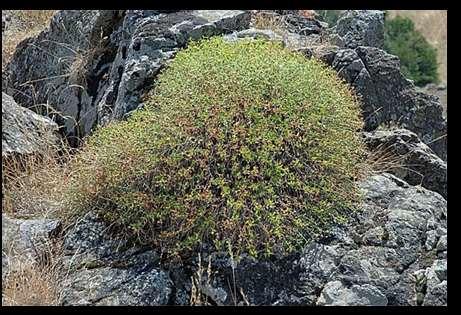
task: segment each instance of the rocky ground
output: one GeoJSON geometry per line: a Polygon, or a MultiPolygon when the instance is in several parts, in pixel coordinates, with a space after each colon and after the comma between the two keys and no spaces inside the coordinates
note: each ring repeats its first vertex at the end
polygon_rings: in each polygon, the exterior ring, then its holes
{"type": "Polygon", "coordinates": [[[234,261],[225,254],[204,249],[202,253],[180,264],[164,265],[155,248],[134,248],[107,232],[107,226],[90,214],[63,232],[61,221],[52,218],[20,219],[2,214],[2,279],[14,273],[18,259],[40,260],[43,245],[58,239],[62,240],[62,264],[66,272],[59,280],[59,305],[187,305],[196,303],[218,305],[447,305],[447,160],[446,145],[447,123],[440,100],[419,90],[401,74],[398,58],[382,50],[384,13],[380,11],[345,11],[334,30],[315,19],[290,12],[273,13],[284,23],[285,30],[255,28],[253,12],[232,10],[161,11],[147,10],[93,10],[89,11],[60,11],[52,18],[50,26],[38,35],[20,43],[2,75],[2,103],[10,104],[2,109],[2,156],[20,156],[40,149],[43,138],[54,139],[56,126],[60,127],[62,137],[73,139],[89,134],[96,127],[127,116],[142,105],[143,96],[155,83],[157,74],[189,40],[220,34],[230,41],[248,37],[280,41],[309,58],[319,58],[338,72],[360,95],[365,123],[363,137],[372,152],[391,152],[399,162],[360,182],[365,198],[361,209],[348,225],[334,227],[329,237],[311,242],[301,251],[288,256],[257,260],[244,256],[234,261]],[[50,119],[30,113],[44,104],[51,106],[50,119]],[[52,128],[44,135],[35,129],[39,122],[52,128]]]}

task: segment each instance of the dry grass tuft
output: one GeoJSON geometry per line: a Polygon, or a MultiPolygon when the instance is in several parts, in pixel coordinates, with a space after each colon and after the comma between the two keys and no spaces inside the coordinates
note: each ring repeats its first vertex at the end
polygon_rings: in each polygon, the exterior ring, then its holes
{"type": "Polygon", "coordinates": [[[23,29],[13,30],[2,36],[2,68],[4,68],[11,58],[18,44],[27,38],[35,36],[48,26],[52,16],[55,14],[56,10],[17,10],[14,14],[23,29]]]}
{"type": "Polygon", "coordinates": [[[9,262],[11,266],[4,278],[2,282],[2,304],[8,306],[49,306],[58,305],[60,300],[60,295],[59,282],[62,277],[62,248],[58,242],[53,244],[47,244],[46,248],[42,249],[39,258],[35,261],[27,260],[21,256],[15,258],[9,262]]]}
{"type": "Polygon", "coordinates": [[[35,154],[2,158],[2,211],[12,216],[29,217],[53,217],[62,206],[63,194],[63,189],[66,185],[67,175],[69,171],[66,167],[66,162],[70,159],[72,152],[68,145],[63,143],[58,146],[49,145],[39,154],[35,154]]]}
{"type": "Polygon", "coordinates": [[[272,31],[277,34],[282,36],[286,34],[287,31],[285,26],[285,22],[283,16],[275,14],[274,12],[269,12],[261,11],[254,14],[253,19],[253,24],[255,28],[260,29],[267,29],[272,31]]]}
{"type": "Polygon", "coordinates": [[[208,306],[212,305],[209,300],[210,297],[207,294],[207,290],[202,288],[211,287],[210,281],[212,273],[211,270],[211,258],[209,258],[208,263],[208,267],[205,269],[202,263],[201,255],[199,252],[198,257],[198,270],[192,275],[191,280],[192,285],[191,290],[190,305],[195,306],[208,306]],[[204,273],[206,271],[206,276],[204,273]]]}
{"type": "Polygon", "coordinates": [[[364,165],[366,169],[365,173],[370,176],[387,172],[391,173],[400,170],[407,168],[405,162],[409,154],[397,155],[392,148],[393,147],[383,144],[374,149],[370,152],[364,165]]]}
{"type": "Polygon", "coordinates": [[[11,273],[6,277],[2,290],[3,296],[3,304],[7,306],[16,306],[20,305],[25,306],[34,306],[57,305],[58,301],[58,296],[55,283],[56,279],[54,274],[55,273],[40,267],[35,264],[27,263],[21,265],[18,270],[11,273]]]}

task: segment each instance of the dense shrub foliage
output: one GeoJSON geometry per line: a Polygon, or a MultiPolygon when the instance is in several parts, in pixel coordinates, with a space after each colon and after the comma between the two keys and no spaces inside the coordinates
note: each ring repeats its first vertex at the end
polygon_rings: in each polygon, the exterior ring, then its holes
{"type": "Polygon", "coordinates": [[[391,53],[398,56],[401,62],[401,69],[405,76],[413,80],[417,86],[422,86],[429,83],[438,82],[437,67],[437,56],[436,49],[429,44],[426,40],[419,32],[415,30],[414,24],[409,18],[398,16],[392,19],[386,19],[385,24],[385,49],[391,53]]]}
{"type": "Polygon", "coordinates": [[[88,141],[74,163],[76,171],[72,183],[70,206],[79,213],[93,209],[114,226],[133,239],[158,246],[168,253],[175,254],[194,249],[202,243],[211,243],[218,249],[231,249],[236,253],[244,251],[254,255],[291,251],[309,239],[321,235],[332,223],[344,221],[355,208],[359,195],[355,182],[360,173],[364,147],[357,132],[362,126],[358,103],[346,84],[339,80],[335,72],[316,60],[308,60],[283,48],[278,43],[250,40],[229,44],[219,37],[194,43],[179,53],[159,78],[143,110],[138,111],[128,120],[98,130],[88,141]]]}

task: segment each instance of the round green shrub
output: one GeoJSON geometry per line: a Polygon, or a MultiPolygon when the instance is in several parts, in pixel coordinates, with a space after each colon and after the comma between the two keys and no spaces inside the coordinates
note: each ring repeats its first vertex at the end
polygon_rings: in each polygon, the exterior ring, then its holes
{"type": "Polygon", "coordinates": [[[409,79],[413,80],[416,85],[423,86],[429,83],[434,83],[438,82],[437,63],[437,52],[415,28],[413,22],[407,17],[396,16],[394,19],[386,19],[385,24],[385,49],[389,52],[399,57],[400,59],[402,73],[409,79]]]}
{"type": "Polygon", "coordinates": [[[182,254],[204,243],[214,244],[217,250],[230,248],[235,253],[246,252],[254,256],[261,254],[286,253],[323,234],[331,224],[345,221],[355,208],[360,197],[356,184],[365,149],[358,133],[362,126],[359,105],[354,95],[332,70],[316,60],[308,60],[300,54],[290,52],[277,43],[258,40],[251,40],[229,43],[220,38],[212,38],[191,44],[179,53],[158,78],[155,89],[147,98],[145,109],[137,111],[127,120],[100,129],[91,137],[74,162],[75,174],[72,180],[69,206],[80,213],[85,210],[95,210],[115,228],[131,239],[157,246],[168,254],[182,254]]]}

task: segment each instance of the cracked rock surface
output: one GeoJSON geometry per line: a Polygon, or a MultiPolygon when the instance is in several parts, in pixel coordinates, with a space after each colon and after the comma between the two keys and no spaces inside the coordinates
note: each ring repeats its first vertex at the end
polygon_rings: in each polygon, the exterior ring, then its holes
{"type": "Polygon", "coordinates": [[[447,163],[440,158],[411,131],[404,129],[379,129],[372,132],[367,132],[363,133],[365,141],[370,150],[379,150],[384,154],[391,154],[394,158],[397,165],[389,171],[403,180],[412,185],[421,185],[430,190],[440,193],[443,197],[447,198],[447,163]]]}
{"type": "MultiPolygon", "coordinates": [[[[349,225],[334,228],[328,237],[308,244],[302,251],[288,256],[257,260],[245,255],[233,262],[226,253],[204,252],[200,263],[205,270],[210,262],[211,274],[204,274],[198,285],[199,290],[215,305],[421,305],[446,305],[446,225],[447,215],[446,200],[438,194],[423,188],[412,186],[390,174],[372,176],[360,184],[366,197],[363,206],[349,225]],[[429,247],[425,244],[429,238],[433,238],[429,247]]],[[[103,224],[90,216],[78,223],[64,241],[72,271],[64,284],[63,304],[104,305],[108,304],[135,305],[185,304],[189,301],[192,286],[191,277],[199,269],[199,261],[195,259],[174,268],[168,268],[160,263],[154,250],[127,247],[125,243],[110,236],[103,224]]]]}
{"type": "Polygon", "coordinates": [[[25,40],[18,46],[15,54],[7,67],[7,78],[6,91],[14,97],[25,107],[30,107],[37,103],[50,103],[59,113],[58,122],[65,127],[65,133],[70,138],[87,135],[95,126],[106,123],[114,119],[119,119],[139,106],[142,94],[150,89],[159,70],[173,57],[177,50],[186,46],[188,40],[208,36],[224,34],[247,28],[249,23],[249,12],[234,10],[200,10],[170,11],[148,10],[61,10],[54,16],[49,27],[36,37],[25,40]]]}
{"type": "Polygon", "coordinates": [[[446,161],[446,144],[447,122],[442,115],[443,109],[438,99],[434,96],[419,92],[413,84],[403,76],[400,70],[399,59],[376,47],[360,46],[355,49],[346,49],[332,48],[328,51],[320,51],[320,58],[337,70],[339,75],[352,85],[362,100],[362,111],[365,123],[365,131],[371,131],[381,126],[394,125],[412,131],[442,159],[446,161]]]}
{"type": "Polygon", "coordinates": [[[2,279],[4,279],[9,272],[13,272],[19,268],[21,263],[28,262],[40,262],[50,250],[50,244],[52,237],[56,235],[60,228],[60,221],[53,219],[20,219],[12,218],[5,214],[2,214],[2,279]]]}
{"type": "Polygon", "coordinates": [[[37,114],[26,108],[19,106],[12,97],[2,92],[2,157],[17,155],[25,155],[40,152],[49,146],[57,145],[59,138],[57,133],[58,129],[58,125],[48,118],[37,114]]]}

